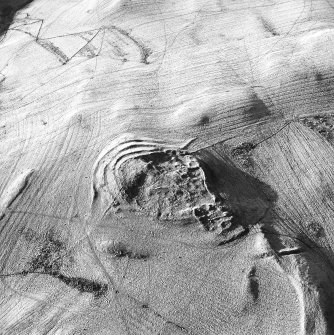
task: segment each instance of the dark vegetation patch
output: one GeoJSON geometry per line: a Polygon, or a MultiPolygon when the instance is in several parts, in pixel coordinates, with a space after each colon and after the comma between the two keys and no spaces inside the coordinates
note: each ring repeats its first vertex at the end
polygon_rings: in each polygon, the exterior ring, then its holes
{"type": "Polygon", "coordinates": [[[324,79],[322,74],[319,72],[318,71],[315,75],[315,78],[317,82],[320,82],[324,79]]]}
{"type": "Polygon", "coordinates": [[[126,189],[127,200],[130,201],[134,200],[138,195],[142,186],[143,186],[146,180],[146,173],[147,172],[143,171],[141,172],[135,176],[134,180],[132,180],[131,184],[128,185],[126,189]]]}
{"type": "Polygon", "coordinates": [[[127,257],[131,259],[138,259],[145,260],[150,256],[146,253],[139,253],[128,249],[123,243],[119,242],[108,247],[107,250],[108,254],[112,255],[114,257],[118,258],[122,258],[127,257]]]}
{"type": "Polygon", "coordinates": [[[23,8],[31,2],[33,1],[31,0],[0,0],[0,35],[1,35],[7,31],[12,22],[17,11],[23,8]]]}
{"type": "Polygon", "coordinates": [[[61,274],[59,273],[52,275],[70,287],[75,289],[82,293],[92,293],[96,299],[97,298],[100,297],[105,294],[108,290],[108,285],[106,284],[80,277],[68,277],[61,274]]]}
{"type": "Polygon", "coordinates": [[[210,120],[208,116],[206,115],[205,115],[201,117],[198,123],[198,126],[204,126],[208,124],[209,124],[210,120]]]}
{"type": "MultiPolygon", "coordinates": [[[[52,273],[59,272],[63,263],[63,259],[66,253],[66,250],[64,242],[60,241],[56,236],[53,230],[50,230],[46,235],[41,247],[37,256],[32,259],[28,264],[27,272],[33,272],[40,271],[46,273],[52,273]]],[[[28,234],[31,236],[31,232],[28,234]]]]}
{"type": "Polygon", "coordinates": [[[41,246],[37,255],[27,264],[27,268],[20,273],[23,275],[27,275],[30,273],[38,273],[51,276],[56,278],[70,287],[75,289],[83,293],[92,293],[96,298],[106,293],[108,289],[108,285],[84,278],[80,277],[68,277],[61,273],[61,269],[63,265],[63,261],[67,253],[65,243],[58,238],[53,230],[50,230],[43,238],[35,236],[38,235],[31,230],[27,230],[24,237],[29,241],[35,240],[40,242],[41,246]]]}
{"type": "Polygon", "coordinates": [[[256,95],[255,100],[252,105],[249,109],[246,109],[245,113],[247,118],[252,121],[258,121],[258,120],[270,115],[270,111],[269,110],[265,103],[258,97],[256,95]]]}
{"type": "Polygon", "coordinates": [[[334,115],[317,115],[317,116],[301,118],[301,122],[306,126],[317,132],[328,140],[328,141],[333,142],[334,140],[334,130],[333,132],[334,124],[334,115]]]}
{"type": "Polygon", "coordinates": [[[309,233],[311,233],[311,236],[318,238],[325,236],[325,234],[324,229],[319,222],[315,221],[310,221],[312,222],[306,223],[306,226],[309,233]]]}
{"type": "Polygon", "coordinates": [[[237,156],[249,154],[256,146],[255,144],[249,142],[245,142],[240,145],[232,150],[232,156],[235,157],[237,156]]]}
{"type": "Polygon", "coordinates": [[[244,167],[249,168],[253,166],[253,163],[251,155],[252,150],[257,146],[253,143],[247,142],[245,142],[233,149],[232,149],[231,153],[232,157],[237,159],[244,167]]]}
{"type": "Polygon", "coordinates": [[[70,60],[62,50],[54,45],[49,41],[46,39],[38,39],[36,42],[42,47],[46,50],[55,55],[62,64],[65,64],[70,60]]]}
{"type": "Polygon", "coordinates": [[[259,285],[258,280],[256,274],[256,269],[254,268],[252,268],[248,275],[249,285],[250,294],[253,296],[254,301],[258,300],[259,294],[259,285]]]}
{"type": "Polygon", "coordinates": [[[265,31],[269,32],[272,36],[278,36],[280,35],[274,27],[272,23],[264,18],[265,17],[261,17],[261,19],[260,19],[263,26],[265,30],[265,31]]]}

